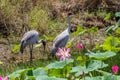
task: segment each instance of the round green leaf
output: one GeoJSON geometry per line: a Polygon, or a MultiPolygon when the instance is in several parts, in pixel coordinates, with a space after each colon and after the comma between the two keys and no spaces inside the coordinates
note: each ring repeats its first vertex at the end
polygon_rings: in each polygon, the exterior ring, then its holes
{"type": "Polygon", "coordinates": [[[47,72],[42,68],[38,68],[34,70],[33,69],[33,74],[35,77],[45,75],[47,75],[47,72]]]}
{"type": "Polygon", "coordinates": [[[92,71],[102,68],[109,66],[108,65],[101,61],[97,60],[93,60],[89,61],[86,65],[82,66],[73,67],[71,71],[71,73],[76,72],[75,75],[77,77],[83,74],[83,72],[86,74],[91,71],[92,71]]]}
{"type": "Polygon", "coordinates": [[[108,52],[103,52],[95,53],[91,52],[89,55],[90,58],[96,58],[94,59],[104,60],[108,58],[112,57],[116,55],[116,53],[114,52],[106,51],[108,52]]]}

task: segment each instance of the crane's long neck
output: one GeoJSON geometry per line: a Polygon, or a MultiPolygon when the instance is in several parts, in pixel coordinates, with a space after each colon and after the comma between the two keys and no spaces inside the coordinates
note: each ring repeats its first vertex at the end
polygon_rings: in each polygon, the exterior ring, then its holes
{"type": "Polygon", "coordinates": [[[68,32],[70,33],[71,26],[70,17],[68,14],[68,32]]]}

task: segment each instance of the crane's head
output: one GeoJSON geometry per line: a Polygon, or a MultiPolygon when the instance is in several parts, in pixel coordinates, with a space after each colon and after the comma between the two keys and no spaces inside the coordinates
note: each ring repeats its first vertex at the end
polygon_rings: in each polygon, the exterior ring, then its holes
{"type": "Polygon", "coordinates": [[[46,41],[44,40],[42,40],[43,48],[44,46],[44,50],[45,52],[46,45],[46,41]]]}
{"type": "Polygon", "coordinates": [[[43,45],[45,51],[46,41],[42,39],[37,42],[38,44],[40,43],[44,44],[43,45]]]}

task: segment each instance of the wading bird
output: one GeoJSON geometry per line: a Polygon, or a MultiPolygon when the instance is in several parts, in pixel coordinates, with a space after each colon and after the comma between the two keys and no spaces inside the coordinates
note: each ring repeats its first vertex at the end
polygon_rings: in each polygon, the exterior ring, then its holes
{"type": "Polygon", "coordinates": [[[25,48],[25,47],[29,46],[30,50],[30,64],[32,61],[32,54],[33,48],[33,44],[38,43],[36,44],[42,43],[45,51],[45,46],[46,44],[44,40],[42,40],[38,41],[39,35],[39,33],[37,31],[33,30],[26,32],[23,36],[21,40],[20,51],[22,54],[23,52],[25,48]]]}
{"type": "Polygon", "coordinates": [[[66,43],[67,44],[69,37],[71,26],[70,18],[70,14],[67,15],[68,19],[68,28],[58,35],[53,42],[53,44],[50,54],[50,56],[54,57],[54,56],[58,49],[59,48],[65,47],[66,43]]]}

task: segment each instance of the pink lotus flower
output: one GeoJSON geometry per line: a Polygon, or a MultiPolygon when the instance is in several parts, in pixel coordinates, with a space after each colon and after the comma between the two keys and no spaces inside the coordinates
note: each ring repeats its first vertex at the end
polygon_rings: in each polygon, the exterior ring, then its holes
{"type": "Polygon", "coordinates": [[[4,78],[0,76],[0,80],[8,80],[8,77],[7,76],[4,78]]]}
{"type": "Polygon", "coordinates": [[[119,67],[115,65],[113,66],[112,67],[112,71],[114,74],[118,74],[119,67]]]}
{"type": "Polygon", "coordinates": [[[83,48],[82,44],[78,44],[77,46],[78,50],[81,50],[83,48]]]}
{"type": "Polygon", "coordinates": [[[70,48],[66,49],[67,48],[58,48],[58,51],[56,52],[56,56],[60,57],[60,60],[65,60],[67,57],[68,59],[72,56],[68,53],[70,52],[70,48]]]}

